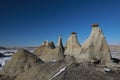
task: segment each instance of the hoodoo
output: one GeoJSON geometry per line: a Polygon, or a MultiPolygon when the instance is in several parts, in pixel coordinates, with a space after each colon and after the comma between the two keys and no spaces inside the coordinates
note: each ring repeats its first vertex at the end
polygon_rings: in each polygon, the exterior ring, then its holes
{"type": "Polygon", "coordinates": [[[60,35],[58,39],[57,47],[61,50],[62,53],[64,53],[64,47],[62,41],[62,35],[60,35]]]}
{"type": "Polygon", "coordinates": [[[64,54],[69,56],[73,56],[79,53],[80,51],[81,46],[77,38],[77,33],[76,32],[72,32],[70,36],[67,41],[66,46],[65,53],[64,54]]]}
{"type": "Polygon", "coordinates": [[[111,59],[110,50],[106,40],[102,31],[99,27],[98,24],[93,24],[92,26],[92,30],[90,35],[87,40],[83,43],[80,53],[79,57],[79,61],[83,61],[94,62],[98,62],[102,64],[104,64],[111,63],[111,59]]]}
{"type": "Polygon", "coordinates": [[[57,47],[58,46],[59,47],[63,47],[62,39],[62,35],[60,35],[58,39],[57,47]]]}

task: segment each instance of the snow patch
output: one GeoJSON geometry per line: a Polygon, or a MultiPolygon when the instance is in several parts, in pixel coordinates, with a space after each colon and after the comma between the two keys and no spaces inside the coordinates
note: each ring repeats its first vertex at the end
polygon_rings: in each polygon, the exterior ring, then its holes
{"type": "Polygon", "coordinates": [[[12,57],[2,57],[1,59],[0,57],[0,62],[1,66],[0,69],[5,65],[7,61],[11,60],[12,57]]]}
{"type": "Polygon", "coordinates": [[[57,76],[66,69],[66,65],[64,68],[60,69],[59,73],[58,71],[52,78],[48,79],[51,80],[57,76]]]}
{"type": "Polygon", "coordinates": [[[57,60],[50,60],[50,62],[57,62],[57,60]]]}
{"type": "Polygon", "coordinates": [[[108,68],[104,68],[105,72],[108,72],[112,70],[108,68]]]}
{"type": "Polygon", "coordinates": [[[12,54],[12,52],[16,53],[17,50],[0,50],[0,54],[1,52],[2,54],[6,52],[11,52],[12,54]]]}

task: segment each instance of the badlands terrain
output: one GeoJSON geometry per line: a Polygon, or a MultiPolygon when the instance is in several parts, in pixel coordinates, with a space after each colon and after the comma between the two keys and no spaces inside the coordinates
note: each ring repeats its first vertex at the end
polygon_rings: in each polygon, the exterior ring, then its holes
{"type": "Polygon", "coordinates": [[[98,24],[93,24],[92,27],[91,33],[89,36],[81,46],[81,44],[77,38],[77,34],[76,32],[72,32],[68,38],[68,39],[65,46],[63,46],[62,41],[62,36],[59,36],[57,45],[55,45],[55,43],[51,41],[49,42],[48,40],[43,42],[39,47],[19,47],[21,48],[14,47],[10,48],[4,47],[1,46],[0,51],[0,80],[120,80],[120,60],[119,62],[120,56],[120,46],[111,45],[109,46],[101,29],[98,24]]]}

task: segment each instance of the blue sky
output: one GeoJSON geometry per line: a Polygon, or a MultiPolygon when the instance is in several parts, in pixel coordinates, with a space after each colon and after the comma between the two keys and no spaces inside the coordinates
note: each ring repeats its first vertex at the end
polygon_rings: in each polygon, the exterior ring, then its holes
{"type": "Polygon", "coordinates": [[[54,41],[56,44],[59,33],[60,34],[62,34],[63,39],[63,43],[65,44],[71,32],[75,31],[77,33],[80,44],[82,44],[88,37],[91,31],[91,24],[95,23],[99,23],[101,28],[102,28],[105,35],[106,39],[110,45],[120,45],[120,36],[119,38],[120,30],[120,1],[118,0],[0,0],[0,45],[8,46],[37,46],[41,44],[44,40],[54,41]]]}

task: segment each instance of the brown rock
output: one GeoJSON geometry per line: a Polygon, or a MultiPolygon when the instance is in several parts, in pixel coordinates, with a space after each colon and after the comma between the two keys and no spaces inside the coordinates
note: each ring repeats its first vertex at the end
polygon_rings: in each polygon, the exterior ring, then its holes
{"type": "Polygon", "coordinates": [[[92,27],[98,27],[100,25],[98,24],[92,24],[92,27]]]}

